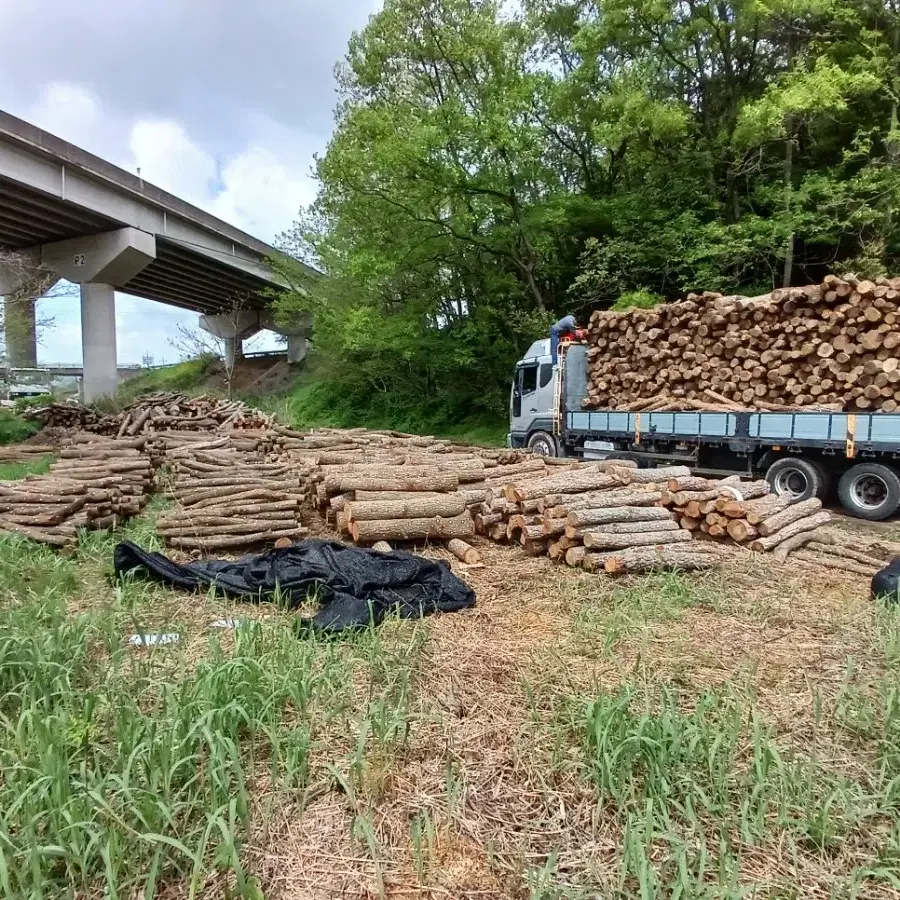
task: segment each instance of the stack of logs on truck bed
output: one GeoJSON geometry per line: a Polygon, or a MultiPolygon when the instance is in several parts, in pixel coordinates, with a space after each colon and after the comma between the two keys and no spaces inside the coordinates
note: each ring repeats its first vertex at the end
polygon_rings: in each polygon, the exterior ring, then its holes
{"type": "Polygon", "coordinates": [[[595,311],[589,321],[589,376],[585,407],[638,410],[692,409],[731,410],[742,407],[763,410],[798,409],[844,409],[894,411],[900,408],[900,279],[861,280],[828,276],[821,285],[777,290],[761,297],[749,298],[706,293],[647,310],[634,309],[621,313],[595,311]]]}
{"type": "Polygon", "coordinates": [[[165,465],[168,471],[168,485],[165,492],[174,502],[172,508],[159,516],[156,528],[169,547],[187,551],[219,551],[234,552],[283,540],[292,541],[306,536],[307,530],[300,522],[300,504],[302,496],[295,469],[283,461],[266,462],[258,454],[242,452],[226,437],[210,440],[203,442],[190,441],[165,451],[165,465]]]}
{"type": "Polygon", "coordinates": [[[92,408],[70,403],[53,403],[28,410],[26,417],[46,427],[78,428],[100,434],[122,438],[162,432],[197,432],[271,429],[275,420],[272,416],[250,407],[241,400],[227,400],[208,396],[188,397],[174,392],[161,392],[143,396],[118,413],[105,415],[92,408]]]}
{"type": "Polygon", "coordinates": [[[64,547],[76,544],[78,528],[110,529],[124,519],[139,514],[148,501],[152,482],[152,470],[149,460],[140,452],[143,440],[96,439],[94,435],[75,435],[46,475],[29,476],[22,480],[0,482],[0,531],[15,533],[52,546],[64,547]]]}

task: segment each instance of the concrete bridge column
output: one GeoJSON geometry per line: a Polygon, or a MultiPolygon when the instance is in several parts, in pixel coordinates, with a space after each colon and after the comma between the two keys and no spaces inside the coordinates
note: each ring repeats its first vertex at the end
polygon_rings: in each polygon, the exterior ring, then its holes
{"type": "Polygon", "coordinates": [[[81,310],[83,361],[83,398],[86,403],[98,398],[115,394],[118,384],[115,303],[115,291],[111,285],[100,283],[81,284],[81,310]]]}
{"type": "Polygon", "coordinates": [[[118,385],[115,310],[115,287],[124,285],[156,258],[155,236],[133,228],[124,228],[115,231],[48,244],[41,248],[42,264],[60,276],[81,286],[81,306],[83,361],[83,400],[90,403],[101,397],[114,394],[118,385]]]}
{"type": "Polygon", "coordinates": [[[6,354],[10,366],[17,368],[35,368],[37,363],[36,344],[36,303],[35,299],[6,296],[4,300],[4,310],[3,317],[6,354]]]}

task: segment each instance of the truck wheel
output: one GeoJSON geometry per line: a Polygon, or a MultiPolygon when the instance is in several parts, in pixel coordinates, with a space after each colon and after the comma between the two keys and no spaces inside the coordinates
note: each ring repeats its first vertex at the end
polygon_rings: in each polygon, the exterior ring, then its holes
{"type": "Polygon", "coordinates": [[[839,499],[845,510],[857,517],[872,521],[881,521],[895,514],[900,506],[900,476],[892,467],[874,463],[864,463],[855,465],[845,472],[839,481],[838,490],[839,499]]]}
{"type": "Polygon", "coordinates": [[[534,454],[552,457],[556,457],[559,455],[556,440],[549,434],[542,431],[537,431],[532,434],[528,440],[527,446],[534,454]]]}
{"type": "Polygon", "coordinates": [[[809,461],[797,458],[783,458],[775,461],[767,470],[766,478],[775,495],[789,495],[799,501],[821,496],[827,492],[827,484],[819,466],[809,461]]]}

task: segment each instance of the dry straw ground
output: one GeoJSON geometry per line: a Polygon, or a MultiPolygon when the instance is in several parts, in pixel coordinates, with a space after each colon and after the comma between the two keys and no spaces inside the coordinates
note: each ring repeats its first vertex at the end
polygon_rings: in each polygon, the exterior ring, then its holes
{"type": "MultiPolygon", "coordinates": [[[[663,574],[617,581],[558,568],[508,547],[484,546],[485,568],[456,569],[478,591],[477,609],[418,622],[389,621],[380,629],[335,642],[296,637],[293,613],[276,605],[237,606],[213,597],[188,597],[136,582],[117,587],[108,580],[113,540],[95,535],[69,560],[13,539],[0,542],[0,890],[7,897],[414,898],[897,897],[900,879],[900,615],[874,606],[863,579],[737,554],[722,570],[701,576],[663,574]],[[142,651],[124,643],[131,632],[179,632],[179,644],[142,651]],[[234,631],[211,629],[211,621],[234,617],[243,623],[234,631]]],[[[152,544],[152,515],[127,533],[152,544]]]]}

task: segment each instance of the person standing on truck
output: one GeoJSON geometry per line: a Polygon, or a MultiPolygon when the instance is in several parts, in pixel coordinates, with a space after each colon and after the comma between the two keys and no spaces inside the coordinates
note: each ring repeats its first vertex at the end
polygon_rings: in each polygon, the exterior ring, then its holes
{"type": "Polygon", "coordinates": [[[571,333],[574,334],[578,328],[577,322],[574,316],[569,315],[562,318],[550,327],[550,351],[552,364],[555,368],[558,363],[558,346],[562,335],[571,333]]]}

